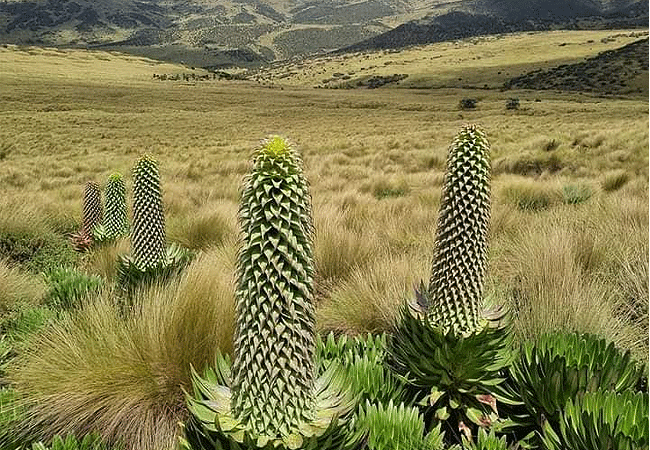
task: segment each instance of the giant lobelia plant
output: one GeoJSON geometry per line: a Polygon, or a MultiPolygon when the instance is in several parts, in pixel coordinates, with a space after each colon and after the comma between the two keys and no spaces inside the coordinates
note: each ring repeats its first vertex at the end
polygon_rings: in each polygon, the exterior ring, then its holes
{"type": "Polygon", "coordinates": [[[315,360],[315,341],[313,229],[311,200],[300,157],[285,139],[275,136],[265,141],[254,157],[252,173],[246,178],[239,213],[241,243],[238,255],[236,297],[236,326],[234,359],[231,367],[220,357],[212,381],[194,375],[194,397],[187,397],[192,417],[186,428],[187,447],[195,449],[332,449],[353,448],[357,439],[345,426],[345,419],[357,402],[343,389],[343,374],[334,363],[320,377],[316,377],[315,360]]]}
{"type": "Polygon", "coordinates": [[[121,173],[114,173],[109,176],[105,190],[105,213],[103,223],[95,227],[93,231],[93,235],[96,242],[111,242],[128,234],[127,210],[126,199],[126,187],[121,173]]]}
{"type": "Polygon", "coordinates": [[[93,233],[95,228],[101,223],[103,215],[103,210],[101,198],[101,192],[99,184],[93,181],[88,181],[85,186],[83,200],[83,207],[82,226],[81,230],[71,235],[71,241],[76,250],[81,251],[89,250],[93,243],[93,233]]]}
{"type": "Polygon", "coordinates": [[[458,443],[476,436],[476,427],[502,429],[508,423],[499,417],[498,400],[495,387],[503,382],[502,372],[511,362],[511,334],[508,326],[503,324],[504,313],[498,308],[490,310],[484,309],[483,284],[486,270],[487,248],[487,237],[490,215],[490,173],[489,144],[484,132],[474,125],[463,127],[453,142],[449,150],[436,236],[432,271],[428,286],[421,282],[415,301],[405,306],[389,346],[388,365],[401,377],[407,381],[419,399],[419,404],[425,408],[425,416],[430,424],[442,423],[448,441],[458,443]]]}
{"type": "Polygon", "coordinates": [[[117,281],[119,286],[129,294],[139,285],[156,281],[162,281],[179,272],[191,262],[192,255],[190,251],[175,244],[166,246],[165,223],[160,182],[160,177],[156,160],[146,154],[139,159],[133,170],[133,229],[131,235],[131,248],[132,254],[122,256],[118,262],[117,281]]]}

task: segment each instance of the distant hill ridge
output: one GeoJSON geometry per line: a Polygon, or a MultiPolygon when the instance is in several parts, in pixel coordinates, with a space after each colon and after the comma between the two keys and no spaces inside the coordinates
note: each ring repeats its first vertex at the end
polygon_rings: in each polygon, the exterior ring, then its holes
{"type": "Polygon", "coordinates": [[[476,36],[528,31],[545,31],[557,29],[595,29],[648,27],[648,2],[636,2],[625,8],[619,8],[598,16],[599,11],[590,2],[555,0],[545,2],[541,0],[533,1],[516,1],[522,7],[516,8],[513,0],[488,0],[492,8],[486,6],[476,10],[492,10],[491,14],[474,12],[456,11],[436,16],[430,16],[403,24],[387,32],[339,50],[343,52],[388,49],[397,49],[412,45],[417,45],[461,39],[476,36]]]}
{"type": "Polygon", "coordinates": [[[218,68],[234,64],[250,65],[312,53],[333,51],[340,48],[355,50],[400,47],[478,35],[530,30],[543,30],[555,27],[598,27],[647,26],[648,2],[628,0],[327,0],[97,0],[4,0],[0,2],[0,43],[39,45],[113,48],[132,53],[204,67],[218,68]]]}

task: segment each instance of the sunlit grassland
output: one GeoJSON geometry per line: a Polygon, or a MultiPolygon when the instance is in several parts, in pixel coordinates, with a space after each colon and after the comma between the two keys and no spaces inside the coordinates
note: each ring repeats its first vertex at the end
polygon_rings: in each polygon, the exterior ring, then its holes
{"type": "MultiPolygon", "coordinates": [[[[428,275],[447,148],[461,124],[480,123],[491,139],[493,168],[493,214],[488,295],[517,307],[517,330],[523,338],[555,328],[599,332],[647,359],[648,247],[648,99],[618,99],[547,92],[483,90],[477,110],[460,111],[458,99],[478,93],[459,89],[412,90],[392,89],[341,91],[298,87],[266,88],[247,82],[168,83],[152,80],[153,73],[186,72],[190,69],[110,53],[8,48],[0,49],[0,150],[1,228],[19,205],[56,230],[72,231],[80,221],[83,184],[90,179],[103,183],[113,170],[128,174],[138,155],[147,152],[159,159],[170,239],[197,250],[214,247],[234,250],[240,182],[248,170],[251,152],[262,138],[275,133],[289,137],[303,155],[314,203],[320,329],[354,333],[389,329],[404,298],[411,296],[414,284],[428,275]],[[521,109],[507,112],[504,101],[515,94],[521,101],[521,109]]],[[[79,265],[94,273],[111,274],[114,249],[108,248],[85,257],[79,265]]]]}

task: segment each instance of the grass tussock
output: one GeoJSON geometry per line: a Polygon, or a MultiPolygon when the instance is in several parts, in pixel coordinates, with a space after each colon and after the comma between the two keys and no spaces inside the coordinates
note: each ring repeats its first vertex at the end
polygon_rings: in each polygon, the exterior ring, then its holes
{"type": "Polygon", "coordinates": [[[517,334],[523,339],[532,338],[542,333],[557,330],[589,332],[603,336],[615,342],[621,347],[632,349],[637,357],[647,361],[647,319],[648,303],[647,264],[648,244],[646,238],[648,231],[647,212],[638,201],[627,202],[618,200],[602,200],[593,207],[569,205],[526,218],[526,224],[507,234],[497,235],[495,239],[496,254],[491,264],[492,282],[502,286],[508,286],[507,293],[501,292],[504,301],[510,303],[515,311],[515,326],[517,334]]]}
{"type": "Polygon", "coordinates": [[[110,243],[106,243],[96,247],[90,252],[85,255],[82,261],[82,265],[85,271],[91,274],[99,276],[106,280],[114,280],[117,272],[117,263],[119,255],[124,255],[130,253],[130,242],[128,238],[122,238],[110,243]]]}
{"type": "Polygon", "coordinates": [[[236,226],[237,206],[231,202],[220,202],[220,203],[203,208],[195,214],[187,214],[180,216],[175,216],[168,221],[168,234],[171,241],[175,241],[187,248],[194,250],[204,250],[211,247],[220,246],[224,241],[236,239],[236,226]]]}
{"type": "Polygon", "coordinates": [[[190,364],[200,371],[214,360],[216,350],[231,352],[234,315],[233,286],[230,277],[233,272],[234,249],[219,249],[200,256],[179,281],[164,288],[155,286],[139,293],[137,305],[126,320],[121,316],[110,293],[106,292],[88,302],[75,315],[52,326],[42,334],[21,363],[11,371],[10,378],[28,405],[27,419],[17,426],[16,435],[36,439],[49,439],[56,434],[74,433],[80,436],[97,430],[108,443],[122,442],[127,450],[163,450],[176,448],[179,421],[186,419],[187,413],[182,389],[190,386],[190,364]]]}
{"type": "Polygon", "coordinates": [[[523,211],[539,211],[547,209],[559,203],[563,198],[563,194],[560,188],[552,183],[532,180],[523,178],[513,180],[502,186],[498,195],[507,202],[523,211]]]}
{"type": "Polygon", "coordinates": [[[345,214],[338,209],[328,205],[316,209],[315,225],[316,229],[315,248],[315,260],[318,279],[327,284],[332,284],[347,279],[355,268],[364,267],[374,259],[378,251],[377,236],[368,230],[347,227],[345,223],[345,214]]]}
{"type": "Polygon", "coordinates": [[[45,293],[45,285],[42,278],[32,274],[26,273],[13,266],[9,265],[6,261],[0,260],[0,318],[10,311],[15,310],[17,306],[25,304],[34,304],[44,297],[45,293]]]}
{"type": "Polygon", "coordinates": [[[415,287],[421,279],[426,278],[430,263],[425,259],[416,259],[411,255],[396,256],[388,254],[379,256],[371,265],[354,270],[348,279],[333,289],[330,298],[317,310],[317,323],[320,331],[334,331],[338,333],[355,334],[389,332],[395,324],[399,314],[399,310],[406,298],[412,298],[415,287]]]}
{"type": "Polygon", "coordinates": [[[628,173],[624,170],[619,170],[608,173],[604,176],[601,182],[601,186],[604,191],[609,192],[615,191],[619,189],[625,185],[629,181],[630,177],[628,173]]]}
{"type": "Polygon", "coordinates": [[[57,230],[49,215],[40,210],[38,203],[34,204],[20,197],[5,198],[0,201],[0,258],[4,259],[34,273],[47,272],[62,266],[73,265],[77,260],[78,256],[69,244],[64,234],[57,230]]]}

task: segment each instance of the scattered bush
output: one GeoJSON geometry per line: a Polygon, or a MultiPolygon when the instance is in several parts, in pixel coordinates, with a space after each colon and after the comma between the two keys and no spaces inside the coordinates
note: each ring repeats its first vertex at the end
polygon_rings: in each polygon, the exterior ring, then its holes
{"type": "Polygon", "coordinates": [[[629,180],[629,175],[626,171],[622,170],[620,171],[612,172],[604,177],[601,183],[602,189],[607,192],[615,191],[619,189],[625,185],[629,180]]]}
{"type": "Polygon", "coordinates": [[[569,184],[563,186],[562,190],[563,198],[564,203],[569,204],[581,204],[587,201],[592,197],[593,193],[592,189],[588,185],[584,184],[569,184]]]}
{"type": "Polygon", "coordinates": [[[479,100],[472,98],[464,98],[459,101],[459,107],[464,110],[475,109],[479,100]]]}
{"type": "Polygon", "coordinates": [[[505,106],[507,110],[518,110],[520,106],[520,102],[519,98],[509,98],[506,102],[505,106]]]}

